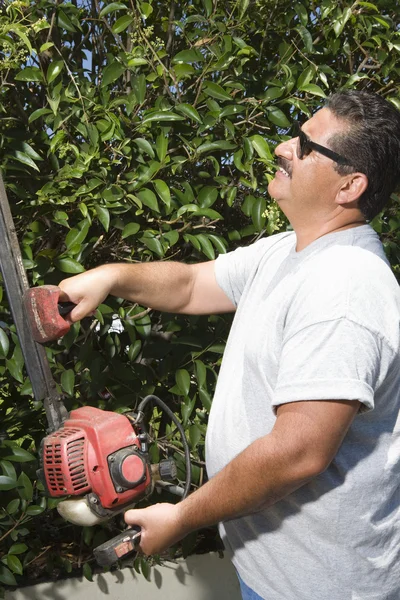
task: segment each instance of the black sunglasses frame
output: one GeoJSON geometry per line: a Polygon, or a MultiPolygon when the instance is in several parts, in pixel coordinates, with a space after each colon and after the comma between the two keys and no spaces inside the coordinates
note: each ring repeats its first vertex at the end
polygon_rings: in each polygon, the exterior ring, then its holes
{"type": "Polygon", "coordinates": [[[297,150],[298,158],[301,160],[306,156],[310,154],[314,150],[323,155],[329,158],[335,162],[342,165],[352,166],[349,160],[328,148],[317,143],[312,141],[303,131],[299,123],[295,123],[293,128],[294,130],[294,137],[298,137],[298,143],[297,150]]]}

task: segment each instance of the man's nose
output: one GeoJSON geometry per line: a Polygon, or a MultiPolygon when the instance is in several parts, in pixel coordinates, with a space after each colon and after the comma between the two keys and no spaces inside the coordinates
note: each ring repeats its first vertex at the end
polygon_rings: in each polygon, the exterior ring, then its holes
{"type": "Polygon", "coordinates": [[[295,137],[280,143],[277,145],[274,151],[277,156],[282,156],[289,159],[292,159],[296,149],[297,143],[297,137],[295,137]]]}

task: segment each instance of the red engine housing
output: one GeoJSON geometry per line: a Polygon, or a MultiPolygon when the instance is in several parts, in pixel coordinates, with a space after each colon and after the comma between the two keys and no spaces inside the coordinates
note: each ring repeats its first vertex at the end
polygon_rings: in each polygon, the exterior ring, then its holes
{"type": "Polygon", "coordinates": [[[112,509],[145,496],[149,493],[151,486],[151,477],[147,455],[141,451],[141,443],[130,420],[123,415],[87,406],[71,411],[68,419],[59,430],[47,436],[43,442],[43,474],[49,493],[54,498],[68,495],[81,496],[91,492],[97,495],[103,508],[112,509]]]}

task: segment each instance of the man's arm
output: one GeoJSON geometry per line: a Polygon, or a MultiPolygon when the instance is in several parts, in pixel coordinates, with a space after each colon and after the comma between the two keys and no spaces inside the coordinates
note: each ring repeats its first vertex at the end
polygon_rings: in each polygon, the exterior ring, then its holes
{"type": "Polygon", "coordinates": [[[209,481],[185,500],[177,504],[158,504],[144,509],[127,511],[125,518],[127,523],[139,525],[142,529],[140,548],[146,555],[160,552],[194,530],[224,521],[256,512],[271,505],[297,489],[327,468],[338,450],[348,429],[360,406],[358,401],[336,401],[314,401],[289,403],[278,407],[276,423],[271,433],[255,441],[209,481]]]}
{"type": "Polygon", "coordinates": [[[129,300],[160,311],[190,314],[208,314],[234,311],[235,307],[217,283],[215,276],[215,260],[193,265],[169,261],[132,264],[108,264],[64,280],[60,282],[61,293],[60,300],[73,302],[78,305],[70,314],[70,320],[76,321],[93,312],[105,299],[109,294],[129,300]]]}

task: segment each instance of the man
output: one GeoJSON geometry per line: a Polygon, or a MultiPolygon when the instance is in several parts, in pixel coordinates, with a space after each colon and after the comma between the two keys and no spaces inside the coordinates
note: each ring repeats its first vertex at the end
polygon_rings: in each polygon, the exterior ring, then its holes
{"type": "Polygon", "coordinates": [[[334,95],[302,128],[298,136],[277,146],[278,170],[268,189],[290,221],[294,231],[276,235],[207,263],[188,265],[167,262],[137,265],[106,265],[61,282],[64,298],[79,304],[71,313],[72,321],[80,320],[111,294],[162,310],[192,314],[236,311],[213,402],[207,436],[207,466],[211,480],[178,505],[162,504],[126,512],[126,522],[142,527],[141,548],[146,555],[159,552],[193,530],[219,522],[223,540],[232,553],[241,581],[243,598],[274,600],[397,600],[400,596],[400,489],[399,485],[400,425],[398,421],[400,402],[400,293],[377,236],[366,221],[379,212],[400,180],[400,114],[388,103],[376,95],[352,91],[334,95]]]}

